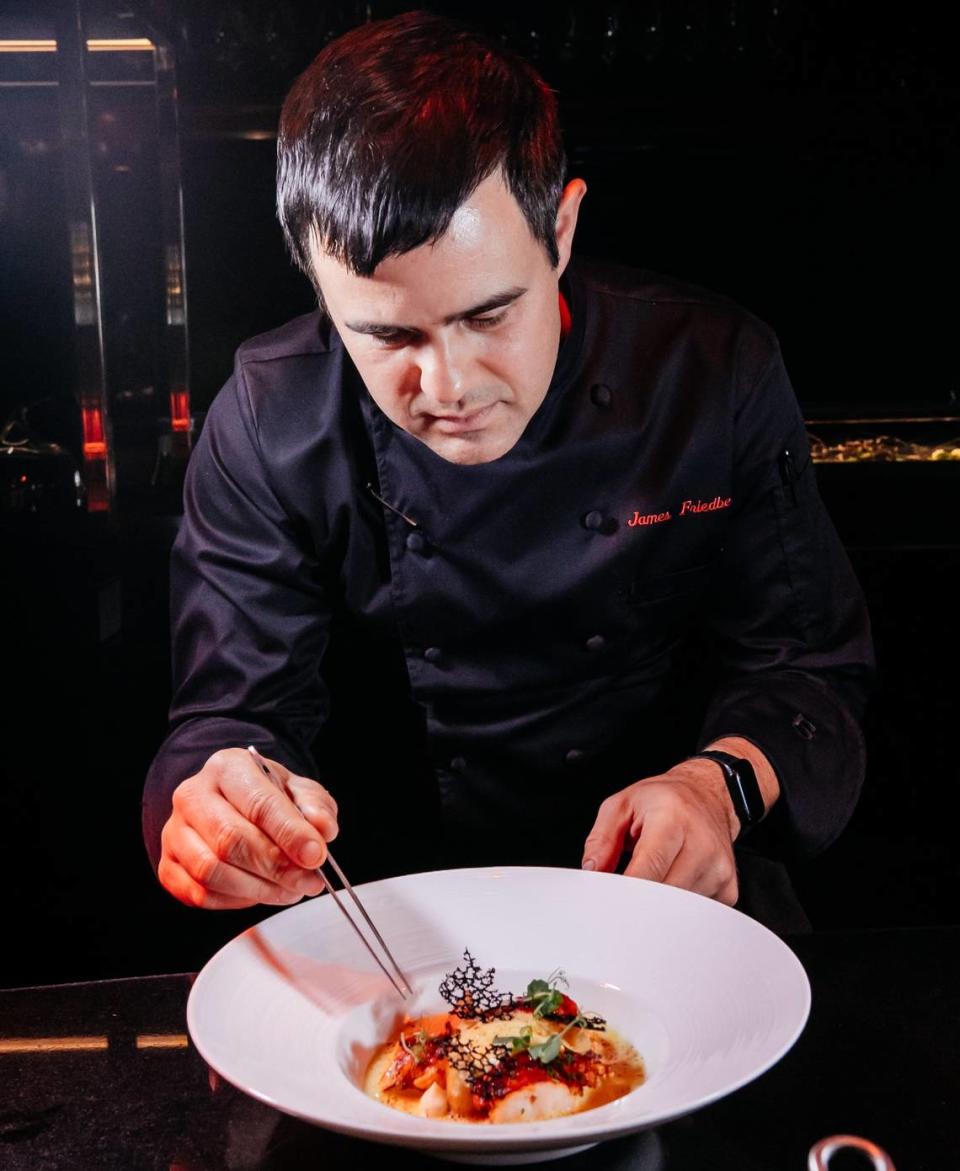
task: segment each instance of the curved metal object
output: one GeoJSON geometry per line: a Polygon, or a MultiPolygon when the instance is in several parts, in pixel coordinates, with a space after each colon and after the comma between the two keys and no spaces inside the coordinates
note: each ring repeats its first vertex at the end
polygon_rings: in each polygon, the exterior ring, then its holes
{"type": "Polygon", "coordinates": [[[808,1158],[808,1171],[826,1171],[833,1154],[840,1149],[851,1148],[861,1151],[870,1158],[876,1171],[896,1171],[893,1161],[883,1149],[871,1141],[854,1135],[836,1135],[822,1139],[811,1148],[808,1158]]]}

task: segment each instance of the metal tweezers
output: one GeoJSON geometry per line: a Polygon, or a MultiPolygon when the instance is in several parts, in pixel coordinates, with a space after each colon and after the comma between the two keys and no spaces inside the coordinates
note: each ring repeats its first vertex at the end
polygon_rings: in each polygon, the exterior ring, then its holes
{"type": "MultiPolygon", "coordinates": [[[[345,874],[327,848],[327,860],[378,942],[400,982],[390,972],[340,898],[339,894],[321,867],[316,868],[316,873],[322,880],[337,906],[379,967],[403,1000],[413,995],[412,987],[390,951],[381,934],[366,911],[345,874]]],[[[262,771],[276,787],[286,792],[285,787],[275,777],[264,759],[254,746],[250,745],[247,749],[258,763],[262,771]]]]}

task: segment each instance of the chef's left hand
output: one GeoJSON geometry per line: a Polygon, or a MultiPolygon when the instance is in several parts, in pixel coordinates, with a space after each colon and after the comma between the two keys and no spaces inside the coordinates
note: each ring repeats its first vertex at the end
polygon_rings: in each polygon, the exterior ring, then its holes
{"type": "MultiPolygon", "coordinates": [[[[738,884],[732,844],[741,829],[720,768],[708,759],[683,761],[664,773],[638,781],[604,800],[584,847],[583,867],[600,871],[615,871],[623,853],[631,853],[624,874],[678,886],[732,905],[738,900],[738,884]]],[[[780,792],[774,773],[764,756],[745,741],[728,737],[711,746],[747,756],[753,761],[768,810],[780,792]]]]}

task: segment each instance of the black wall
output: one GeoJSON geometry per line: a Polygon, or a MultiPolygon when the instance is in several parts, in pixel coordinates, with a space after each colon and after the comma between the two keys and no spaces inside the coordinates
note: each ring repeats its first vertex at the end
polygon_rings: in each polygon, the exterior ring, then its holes
{"type": "MultiPolygon", "coordinates": [[[[471,18],[535,59],[561,99],[573,172],[590,184],[580,235],[581,249],[672,273],[734,296],[775,325],[808,415],[956,413],[957,369],[953,340],[958,91],[944,8],[922,3],[875,8],[847,3],[662,2],[432,5],[471,18]]],[[[150,493],[148,443],[131,473],[143,490],[125,494],[114,518],[0,517],[6,721],[0,765],[0,888],[6,896],[5,985],[195,967],[253,916],[189,912],[162,894],[149,871],[138,834],[141,778],[162,735],[167,697],[166,554],[175,526],[176,497],[150,493]]],[[[867,721],[870,768],[864,799],[847,836],[798,878],[817,927],[956,921],[958,783],[953,725],[960,563],[956,466],[887,465],[820,469],[821,485],[865,586],[877,634],[882,680],[867,721]]],[[[141,16],[164,21],[178,48],[194,402],[201,413],[229,372],[237,343],[311,306],[311,289],[287,262],[273,215],[273,129],[285,86],[326,40],[371,11],[385,16],[405,5],[246,2],[142,5],[141,16]]],[[[5,409],[52,394],[68,402],[72,393],[71,325],[55,120],[48,97],[2,92],[3,250],[8,357],[0,381],[5,409]]],[[[142,108],[117,92],[113,123],[98,165],[106,219],[115,229],[105,248],[112,396],[149,387],[158,364],[159,237],[151,207],[152,129],[142,108]]]]}

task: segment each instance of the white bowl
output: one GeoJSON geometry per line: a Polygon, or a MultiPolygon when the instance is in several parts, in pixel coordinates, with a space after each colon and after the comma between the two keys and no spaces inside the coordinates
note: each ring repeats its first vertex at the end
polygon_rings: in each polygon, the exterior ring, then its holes
{"type": "Polygon", "coordinates": [[[509,867],[414,874],[359,886],[358,893],[416,990],[415,1002],[403,1005],[329,897],[312,900],[277,914],[232,940],[207,963],[192,988],[186,1013],[190,1033],[204,1061],[240,1090],[286,1113],[343,1133],[470,1162],[517,1163],[552,1158],[686,1114],[739,1088],[772,1066],[793,1044],[806,1022],[810,1001],[809,983],[797,958],[777,937],[753,920],[711,900],[661,884],[615,875],[561,869],[509,867]],[[461,965],[466,948],[482,968],[496,967],[496,988],[520,994],[530,980],[564,969],[572,997],[586,1009],[598,1012],[641,1053],[648,1073],[644,1084],[618,1101],[575,1115],[536,1123],[474,1125],[418,1118],[387,1107],[364,1094],[360,1086],[366,1062],[402,1013],[445,1009],[437,988],[443,975],[461,965]]]}

